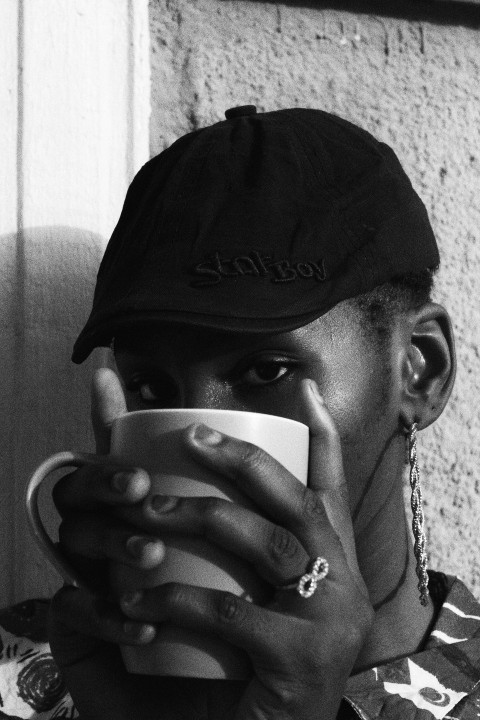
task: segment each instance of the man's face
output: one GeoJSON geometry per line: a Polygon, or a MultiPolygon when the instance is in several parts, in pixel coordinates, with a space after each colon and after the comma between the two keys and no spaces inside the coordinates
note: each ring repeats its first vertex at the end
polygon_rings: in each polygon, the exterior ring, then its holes
{"type": "MultiPolygon", "coordinates": [[[[116,339],[116,363],[126,390],[128,409],[191,407],[233,409],[278,415],[301,421],[305,419],[299,389],[303,378],[315,379],[340,433],[351,507],[354,518],[360,505],[364,489],[370,485],[378,458],[397,429],[399,416],[398,395],[392,382],[393,352],[381,351],[364,326],[360,312],[347,303],[341,303],[313,323],[293,331],[266,335],[220,332],[186,325],[164,324],[138,332],[134,337],[116,339]]],[[[375,495],[379,502],[388,490],[377,487],[375,495]]]]}

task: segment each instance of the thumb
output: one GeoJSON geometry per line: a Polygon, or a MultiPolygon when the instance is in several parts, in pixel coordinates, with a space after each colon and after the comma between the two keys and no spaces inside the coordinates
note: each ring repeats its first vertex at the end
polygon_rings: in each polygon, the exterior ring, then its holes
{"type": "Polygon", "coordinates": [[[98,454],[108,454],[110,447],[111,426],[114,420],[127,411],[125,396],[119,379],[115,372],[108,368],[100,368],[95,371],[92,382],[91,401],[91,412],[92,422],[96,444],[96,450],[98,454]]]}

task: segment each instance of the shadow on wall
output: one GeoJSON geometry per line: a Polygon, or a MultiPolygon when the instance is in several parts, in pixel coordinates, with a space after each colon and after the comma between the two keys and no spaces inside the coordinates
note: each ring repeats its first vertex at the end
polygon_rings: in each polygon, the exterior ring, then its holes
{"type": "Polygon", "coordinates": [[[97,234],[83,229],[60,226],[26,228],[16,235],[16,284],[17,290],[15,301],[18,312],[14,319],[17,325],[23,318],[26,328],[34,329],[40,324],[58,328],[70,329],[72,336],[79,332],[90,310],[96,276],[105,245],[105,240],[97,234]]]}
{"type": "Polygon", "coordinates": [[[16,341],[13,348],[15,384],[17,397],[21,397],[23,409],[28,410],[28,417],[22,420],[22,435],[30,435],[33,442],[33,451],[42,451],[67,440],[72,432],[76,434],[89,418],[83,412],[87,409],[88,389],[85,385],[91,371],[91,362],[80,369],[69,361],[73,343],[84,324],[90,311],[97,272],[106,241],[98,235],[83,229],[57,226],[24,229],[16,238],[16,288],[10,315],[16,341]],[[35,433],[35,423],[49,423],[49,437],[44,436],[43,442],[37,443],[36,437],[44,435],[43,431],[35,433]],[[63,427],[58,427],[57,419],[60,414],[63,427]]]}
{"type": "MultiPolygon", "coordinates": [[[[91,306],[96,275],[106,241],[96,234],[77,227],[28,227],[19,234],[0,237],[0,276],[8,290],[0,315],[2,375],[1,414],[8,419],[5,433],[0,434],[0,568],[3,577],[7,579],[8,594],[16,598],[27,597],[33,593],[45,595],[58,580],[48,569],[31,541],[27,531],[21,499],[26,481],[34,468],[49,454],[67,448],[93,450],[90,426],[90,375],[99,358],[95,356],[78,368],[70,359],[73,343],[86,320],[91,306]]],[[[3,604],[12,598],[2,598],[3,604]]]]}
{"type": "MultiPolygon", "coordinates": [[[[480,0],[333,0],[325,2],[321,0],[283,0],[284,4],[293,7],[304,7],[315,8],[320,10],[327,9],[344,11],[359,14],[371,14],[382,17],[402,18],[407,20],[432,22],[436,24],[453,26],[457,25],[480,29],[480,0]]],[[[274,0],[259,0],[263,2],[271,2],[277,4],[274,0]]]]}

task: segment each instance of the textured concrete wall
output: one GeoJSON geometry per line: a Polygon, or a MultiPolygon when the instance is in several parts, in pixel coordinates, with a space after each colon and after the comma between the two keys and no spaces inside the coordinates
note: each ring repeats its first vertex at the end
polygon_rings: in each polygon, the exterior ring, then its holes
{"type": "Polygon", "coordinates": [[[458,374],[453,399],[436,425],[419,435],[420,455],[425,480],[425,506],[429,529],[431,566],[461,575],[480,597],[480,425],[479,298],[480,280],[480,119],[480,12],[474,4],[438,3],[431,15],[417,12],[415,19],[402,18],[402,3],[391,2],[396,18],[314,7],[251,2],[224,0],[151,0],[152,62],[152,97],[151,150],[154,155],[186,131],[222,118],[225,108],[253,102],[261,110],[298,106],[323,108],[358,123],[394,147],[428,208],[444,259],[435,296],[452,312],[458,344],[458,374]]]}

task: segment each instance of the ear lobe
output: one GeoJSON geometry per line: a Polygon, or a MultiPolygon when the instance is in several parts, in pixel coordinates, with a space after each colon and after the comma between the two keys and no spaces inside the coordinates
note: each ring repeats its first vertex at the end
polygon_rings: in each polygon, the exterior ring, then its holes
{"type": "Polygon", "coordinates": [[[407,353],[402,419],[406,427],[417,421],[419,429],[423,429],[435,421],[440,415],[449,399],[454,382],[456,369],[454,342],[451,323],[448,313],[441,305],[429,303],[413,312],[409,347],[407,353]]]}

